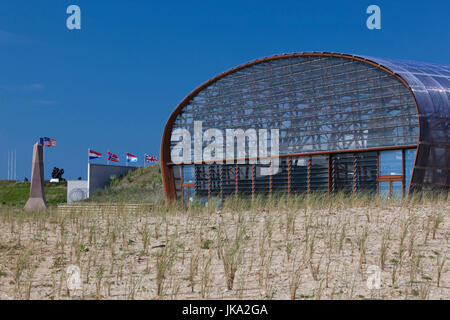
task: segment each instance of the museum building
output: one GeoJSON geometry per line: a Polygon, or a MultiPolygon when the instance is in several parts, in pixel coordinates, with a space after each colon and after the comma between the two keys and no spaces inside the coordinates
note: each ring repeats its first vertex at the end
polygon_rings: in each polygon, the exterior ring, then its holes
{"type": "MultiPolygon", "coordinates": [[[[281,193],[293,194],[297,193],[326,192],[331,195],[341,191],[378,193],[386,197],[404,197],[414,190],[448,190],[450,186],[450,65],[323,52],[281,54],[257,60],[234,68],[211,79],[192,91],[174,110],[166,123],[161,144],[161,168],[165,198],[170,199],[186,199],[281,193]],[[222,130],[233,129],[278,129],[279,167],[275,174],[261,174],[262,164],[252,162],[249,157],[227,159],[223,162],[204,160],[172,161],[174,148],[180,141],[172,137],[175,130],[184,129],[194,135],[194,122],[201,121],[203,133],[210,128],[222,130]]],[[[202,141],[204,147],[209,141],[202,141]]],[[[193,140],[191,150],[195,149],[193,140]]]]}

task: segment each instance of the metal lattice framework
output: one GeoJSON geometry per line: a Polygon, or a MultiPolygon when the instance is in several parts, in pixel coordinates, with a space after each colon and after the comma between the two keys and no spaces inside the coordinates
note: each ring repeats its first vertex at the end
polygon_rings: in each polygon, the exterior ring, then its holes
{"type": "Polygon", "coordinates": [[[210,165],[203,162],[195,164],[196,192],[231,194],[241,191],[253,194],[257,191],[271,192],[275,189],[282,189],[291,192],[321,188],[324,182],[320,173],[314,176],[314,170],[323,171],[327,162],[327,189],[332,192],[337,188],[345,188],[354,191],[364,187],[366,181],[373,181],[374,154],[361,155],[354,151],[370,151],[396,149],[417,148],[415,169],[412,173],[404,172],[403,178],[412,176],[412,186],[416,188],[431,187],[449,188],[450,184],[449,164],[450,140],[449,125],[450,67],[432,64],[425,64],[330,53],[299,53],[272,57],[259,60],[237,67],[214,78],[199,87],[184,99],[171,115],[165,127],[161,148],[161,165],[166,198],[174,198],[179,192],[176,182],[180,166],[173,166],[170,156],[172,131],[178,128],[188,129],[193,136],[194,121],[202,121],[204,130],[209,128],[228,129],[280,129],[280,140],[281,172],[273,177],[259,177],[259,165],[210,165]],[[340,157],[330,155],[345,152],[354,154],[340,157]],[[324,157],[323,163],[317,167],[310,164],[322,161],[319,156],[324,157]],[[319,184],[313,183],[316,178],[320,180],[319,184]],[[369,172],[369,176],[360,173],[369,172]]]}

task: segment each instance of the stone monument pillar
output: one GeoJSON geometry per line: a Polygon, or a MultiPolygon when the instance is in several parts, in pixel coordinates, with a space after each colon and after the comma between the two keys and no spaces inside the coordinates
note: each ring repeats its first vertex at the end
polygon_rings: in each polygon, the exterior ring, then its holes
{"type": "Polygon", "coordinates": [[[44,188],[44,174],[43,151],[43,146],[38,142],[34,144],[33,150],[32,171],[31,178],[30,195],[28,200],[24,208],[26,212],[27,211],[38,211],[47,209],[47,203],[45,199],[44,188]]]}

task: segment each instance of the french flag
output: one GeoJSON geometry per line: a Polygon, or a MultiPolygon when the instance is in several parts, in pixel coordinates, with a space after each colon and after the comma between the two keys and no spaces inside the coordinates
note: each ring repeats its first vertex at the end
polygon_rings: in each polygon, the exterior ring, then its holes
{"type": "Polygon", "coordinates": [[[100,158],[102,155],[102,154],[97,152],[90,149],[88,149],[89,153],[88,151],[89,155],[89,160],[100,158]]]}
{"type": "Polygon", "coordinates": [[[108,161],[119,162],[119,157],[116,155],[110,152],[108,152],[108,161]]]}
{"type": "Polygon", "coordinates": [[[137,157],[129,153],[126,153],[126,156],[127,162],[136,162],[138,161],[137,157]]]}

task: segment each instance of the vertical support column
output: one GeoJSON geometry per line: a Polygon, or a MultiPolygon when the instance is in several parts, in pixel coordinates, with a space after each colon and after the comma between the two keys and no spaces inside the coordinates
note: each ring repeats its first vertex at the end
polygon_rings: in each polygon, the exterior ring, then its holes
{"type": "Polygon", "coordinates": [[[270,168],[269,183],[269,197],[271,197],[272,193],[272,176],[273,172],[272,161],[271,159],[270,168]]]}
{"type": "Polygon", "coordinates": [[[184,165],[180,165],[179,168],[180,166],[180,185],[181,187],[184,183],[184,169],[183,171],[184,165]]]}
{"type": "Polygon", "coordinates": [[[402,198],[405,198],[406,193],[405,190],[405,184],[406,186],[405,177],[405,149],[402,149],[402,198]]]}
{"type": "Polygon", "coordinates": [[[256,165],[252,164],[252,200],[254,199],[255,189],[255,166],[256,165]]]}
{"type": "Polygon", "coordinates": [[[219,169],[220,185],[220,198],[223,199],[223,164],[221,164],[217,166],[219,166],[219,169]]]}
{"type": "Polygon", "coordinates": [[[307,159],[307,192],[309,195],[310,191],[310,168],[311,158],[310,155],[307,159]]]}
{"type": "Polygon", "coordinates": [[[291,157],[287,157],[288,175],[288,181],[287,185],[288,197],[290,194],[290,180],[291,174],[290,170],[291,166],[290,164],[291,160],[291,157]]]}
{"type": "Polygon", "coordinates": [[[198,165],[197,167],[194,163],[194,194],[196,194],[197,189],[198,173],[199,175],[198,170],[198,165]]]}
{"type": "Polygon", "coordinates": [[[208,166],[208,176],[207,174],[208,178],[208,201],[209,201],[211,194],[211,166],[210,164],[206,165],[208,166]]]}
{"type": "Polygon", "coordinates": [[[354,194],[357,190],[357,158],[355,152],[353,155],[353,183],[352,190],[354,194]]]}
{"type": "Polygon", "coordinates": [[[235,170],[235,199],[237,199],[238,191],[238,175],[239,173],[237,160],[236,159],[235,170]]]}
{"type": "Polygon", "coordinates": [[[388,199],[391,199],[392,195],[392,181],[389,181],[389,195],[388,199]]]}
{"type": "Polygon", "coordinates": [[[335,187],[336,181],[335,163],[335,159],[330,153],[328,156],[328,187],[329,185],[328,192],[329,196],[332,195],[336,194],[335,193],[336,185],[335,187]]]}
{"type": "Polygon", "coordinates": [[[379,196],[379,180],[378,182],[380,167],[380,155],[378,150],[377,152],[377,193],[379,196]]]}

